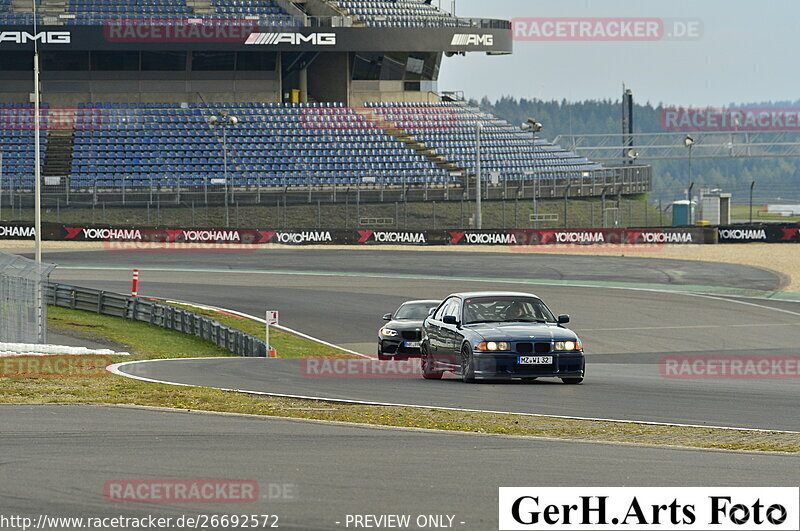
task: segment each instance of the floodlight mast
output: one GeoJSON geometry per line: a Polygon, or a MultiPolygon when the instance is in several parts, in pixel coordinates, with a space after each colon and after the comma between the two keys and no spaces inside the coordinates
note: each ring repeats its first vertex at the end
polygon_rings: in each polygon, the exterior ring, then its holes
{"type": "Polygon", "coordinates": [[[475,163],[476,183],[476,217],[475,221],[476,229],[481,230],[482,228],[482,175],[481,160],[482,156],[481,151],[481,137],[483,129],[483,125],[479,122],[476,127],[476,159],[475,163]]]}
{"type": "Polygon", "coordinates": [[[35,260],[37,264],[41,264],[42,260],[41,247],[41,161],[40,128],[41,123],[40,114],[40,78],[37,30],[37,25],[36,0],[32,0],[33,8],[33,18],[34,52],[33,62],[34,86],[34,132],[35,152],[34,169],[35,193],[34,218],[35,260]]]}
{"type": "Polygon", "coordinates": [[[536,168],[536,133],[542,131],[543,125],[534,118],[529,117],[521,126],[521,130],[525,132],[532,132],[533,163],[531,169],[533,194],[533,218],[534,228],[538,228],[538,222],[539,218],[538,209],[538,195],[540,187],[540,183],[537,181],[536,168]]]}

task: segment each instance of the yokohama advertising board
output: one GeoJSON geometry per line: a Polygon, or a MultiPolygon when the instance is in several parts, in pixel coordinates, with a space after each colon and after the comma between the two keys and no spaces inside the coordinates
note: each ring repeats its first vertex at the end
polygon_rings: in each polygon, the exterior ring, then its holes
{"type": "Polygon", "coordinates": [[[722,226],[717,229],[719,243],[750,243],[754,242],[775,243],[800,243],[800,225],[771,225],[767,226],[763,225],[752,226],[740,225],[722,226]]]}
{"type": "Polygon", "coordinates": [[[505,231],[475,231],[449,232],[447,242],[451,245],[496,245],[519,246],[546,245],[588,245],[611,244],[650,245],[714,243],[706,229],[565,229],[561,230],[547,229],[518,229],[505,231]]]}

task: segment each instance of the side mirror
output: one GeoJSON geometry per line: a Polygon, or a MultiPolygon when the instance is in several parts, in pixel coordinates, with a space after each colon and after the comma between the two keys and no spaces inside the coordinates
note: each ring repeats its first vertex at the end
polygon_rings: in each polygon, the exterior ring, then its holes
{"type": "Polygon", "coordinates": [[[391,321],[392,319],[392,313],[388,313],[383,316],[383,320],[387,321],[391,321]]]}
{"type": "Polygon", "coordinates": [[[455,316],[447,315],[449,316],[445,316],[441,319],[444,324],[453,325],[457,325],[458,323],[457,319],[455,316]]]}
{"type": "Polygon", "coordinates": [[[565,314],[561,315],[559,315],[557,320],[559,325],[560,324],[566,324],[570,322],[570,316],[565,314]]]}

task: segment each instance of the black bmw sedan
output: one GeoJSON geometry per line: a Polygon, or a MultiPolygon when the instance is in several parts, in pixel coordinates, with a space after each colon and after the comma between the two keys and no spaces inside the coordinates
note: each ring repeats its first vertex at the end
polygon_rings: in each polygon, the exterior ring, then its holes
{"type": "Polygon", "coordinates": [[[412,356],[417,358],[420,353],[422,322],[429,314],[432,309],[437,307],[441,301],[435,300],[416,300],[403,303],[395,312],[384,315],[384,320],[389,321],[378,331],[378,356],[379,360],[402,359],[412,356]]]}
{"type": "Polygon", "coordinates": [[[542,300],[533,294],[509,292],[452,293],[423,321],[421,347],[421,367],[424,379],[440,379],[445,371],[449,371],[461,376],[466,383],[479,379],[514,379],[533,380],[540,377],[556,377],[568,384],[582,383],[585,372],[585,363],[582,343],[576,334],[562,325],[569,323],[569,315],[562,315],[556,318],[542,300]]]}

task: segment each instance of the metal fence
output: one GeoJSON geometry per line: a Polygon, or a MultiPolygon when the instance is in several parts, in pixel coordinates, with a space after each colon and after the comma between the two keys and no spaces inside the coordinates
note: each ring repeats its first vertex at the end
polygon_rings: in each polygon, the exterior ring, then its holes
{"type": "Polygon", "coordinates": [[[46,306],[42,300],[43,288],[51,272],[56,267],[51,264],[40,264],[20,256],[0,252],[0,341],[14,343],[46,343],[47,317],[46,306]]]}
{"type": "Polygon", "coordinates": [[[268,349],[265,341],[239,330],[230,327],[212,319],[188,310],[155,301],[108,292],[85,288],[51,283],[46,286],[46,303],[65,308],[89,311],[104,315],[143,322],[185,334],[196,336],[228,350],[239,356],[250,357],[267,357],[268,349]]]}
{"type": "MultiPolygon", "coordinates": [[[[473,176],[464,176],[465,184],[418,183],[382,184],[366,177],[351,184],[261,187],[254,185],[232,187],[226,192],[223,185],[184,187],[162,185],[164,181],[152,181],[152,187],[128,187],[123,181],[105,181],[103,185],[72,189],[65,186],[45,186],[43,190],[43,220],[52,222],[126,225],[201,227],[240,227],[244,225],[286,229],[315,228],[351,228],[372,225],[361,220],[373,218],[382,221],[375,226],[393,226],[397,228],[467,228],[476,193],[473,176]]],[[[522,210],[535,199],[543,201],[585,200],[645,194],[651,190],[652,174],[650,167],[628,166],[581,174],[539,173],[518,181],[488,178],[483,180],[482,197],[484,202],[498,202],[497,209],[506,213],[498,215],[497,227],[520,226],[530,215],[522,210]]],[[[19,176],[6,176],[0,183],[0,219],[23,221],[32,217],[33,192],[19,176]]]]}

